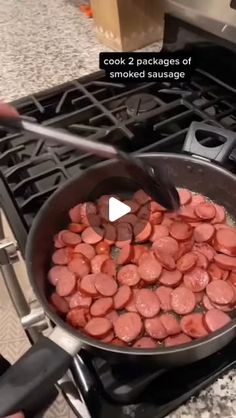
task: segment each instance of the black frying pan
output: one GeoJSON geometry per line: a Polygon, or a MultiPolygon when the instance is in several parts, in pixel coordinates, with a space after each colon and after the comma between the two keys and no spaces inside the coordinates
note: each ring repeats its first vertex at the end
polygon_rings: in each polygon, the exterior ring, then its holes
{"type": "MultiPolygon", "coordinates": [[[[173,367],[196,361],[208,356],[220,349],[231,341],[235,337],[236,323],[235,319],[227,326],[215,333],[187,344],[171,348],[141,349],[117,347],[100,342],[77,331],[64,322],[51,308],[47,300],[47,277],[53,245],[53,235],[67,223],[68,210],[80,201],[86,201],[90,192],[97,184],[107,178],[112,178],[111,190],[101,191],[105,193],[115,193],[115,187],[120,188],[120,176],[126,177],[127,185],[131,184],[129,175],[124,173],[122,163],[118,161],[109,161],[97,165],[85,171],[82,175],[72,178],[47,200],[46,204],[41,208],[36,218],[28,238],[26,252],[26,262],[31,283],[37,298],[43,307],[46,313],[56,326],[49,338],[44,338],[27,352],[0,380],[0,417],[7,415],[20,409],[27,410],[33,401],[34,395],[40,396],[41,388],[54,383],[66,372],[72,362],[72,358],[82,347],[107,358],[111,361],[129,363],[141,362],[150,365],[154,368],[173,367]]],[[[236,178],[233,174],[210,161],[224,162],[234,147],[235,133],[203,124],[192,123],[185,142],[184,150],[193,154],[198,154],[202,157],[163,153],[144,154],[140,156],[142,160],[154,167],[168,166],[171,180],[179,187],[184,187],[207,196],[214,201],[224,206],[228,212],[236,220],[236,178]],[[202,131],[208,131],[211,135],[218,134],[225,141],[222,145],[212,148],[207,148],[199,145],[195,135],[202,131]]]]}

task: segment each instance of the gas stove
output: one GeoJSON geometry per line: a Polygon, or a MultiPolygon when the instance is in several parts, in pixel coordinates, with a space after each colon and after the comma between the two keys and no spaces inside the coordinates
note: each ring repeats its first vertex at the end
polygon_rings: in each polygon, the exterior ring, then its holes
{"type": "MultiPolygon", "coordinates": [[[[122,150],[130,153],[151,152],[181,152],[184,140],[191,121],[206,122],[216,126],[236,131],[236,91],[234,86],[235,56],[231,44],[199,30],[170,15],[166,19],[164,50],[177,50],[180,42],[181,47],[196,54],[198,65],[193,74],[190,82],[123,84],[107,82],[103,72],[98,72],[51,89],[19,100],[14,103],[21,115],[30,120],[36,120],[46,126],[62,128],[85,137],[89,136],[95,141],[103,141],[114,144],[122,150]],[[219,50],[230,64],[226,71],[219,61],[219,50]]],[[[55,190],[70,177],[79,173],[100,161],[98,157],[53,144],[46,144],[42,138],[36,138],[31,134],[10,134],[0,127],[0,177],[1,205],[16,238],[16,243],[7,241],[1,229],[0,254],[1,269],[11,297],[29,338],[32,343],[38,338],[42,330],[51,326],[40,306],[30,307],[25,298],[13,269],[18,247],[24,258],[27,234],[40,207],[55,190]]],[[[234,341],[221,351],[208,358],[191,365],[172,370],[150,370],[140,367],[138,371],[131,368],[124,370],[86,352],[82,353],[81,359],[75,358],[70,373],[58,383],[76,416],[97,417],[113,416],[119,418],[130,416],[134,418],[149,417],[161,418],[212,382],[223,373],[235,365],[236,342],[234,341]],[[79,393],[76,384],[78,373],[86,373],[90,384],[79,393]]],[[[236,150],[234,148],[225,167],[236,174],[236,150]]],[[[216,138],[202,136],[200,143],[210,146],[215,146],[216,138]]]]}

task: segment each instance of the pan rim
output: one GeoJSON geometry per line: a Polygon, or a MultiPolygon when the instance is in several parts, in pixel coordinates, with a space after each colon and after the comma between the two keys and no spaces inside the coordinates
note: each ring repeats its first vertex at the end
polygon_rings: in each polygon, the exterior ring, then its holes
{"type": "MultiPolygon", "coordinates": [[[[55,198],[64,191],[71,182],[75,181],[76,178],[79,179],[89,171],[95,171],[101,167],[114,164],[118,160],[114,159],[110,159],[96,164],[92,167],[87,169],[82,173],[69,179],[50,196],[43,205],[35,218],[28,235],[26,245],[25,257],[27,270],[32,288],[39,302],[44,309],[46,314],[55,325],[61,327],[78,339],[84,344],[110,352],[126,355],[149,356],[155,355],[159,357],[184,352],[187,354],[188,350],[191,350],[200,346],[206,346],[212,341],[216,340],[225,334],[233,330],[236,325],[236,318],[232,319],[230,323],[219,330],[208,335],[208,336],[197,339],[191,342],[171,347],[165,347],[161,346],[157,348],[143,349],[135,348],[131,347],[125,348],[105,343],[91,337],[87,336],[80,331],[77,331],[57,315],[50,307],[45,297],[42,297],[35,280],[33,280],[31,249],[31,245],[30,244],[40,222],[42,216],[47,208],[55,198]]],[[[132,155],[142,158],[172,158],[186,161],[208,166],[212,169],[218,170],[224,175],[231,178],[236,181],[235,175],[226,169],[208,160],[185,154],[154,152],[132,155]]]]}

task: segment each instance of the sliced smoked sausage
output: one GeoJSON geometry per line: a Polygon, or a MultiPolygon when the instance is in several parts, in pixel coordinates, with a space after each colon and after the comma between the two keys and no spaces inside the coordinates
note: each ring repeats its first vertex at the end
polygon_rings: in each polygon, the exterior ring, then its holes
{"type": "Polygon", "coordinates": [[[82,232],[81,237],[84,243],[91,244],[96,244],[102,240],[103,238],[104,233],[102,229],[98,227],[88,227],[82,232]]]}
{"type": "Polygon", "coordinates": [[[218,266],[225,270],[236,270],[236,257],[232,257],[224,254],[217,254],[214,256],[214,260],[218,266]]]}
{"type": "Polygon", "coordinates": [[[180,322],[180,326],[183,332],[187,335],[193,338],[200,338],[206,336],[208,333],[204,325],[203,321],[204,315],[201,313],[191,313],[181,318],[180,322]]]}
{"type": "Polygon", "coordinates": [[[99,273],[95,275],[94,285],[98,292],[99,293],[103,296],[112,296],[116,293],[118,286],[116,282],[112,277],[107,274],[101,273],[99,273]]]}
{"type": "Polygon", "coordinates": [[[133,341],[141,334],[142,328],[142,322],[140,317],[138,313],[133,312],[130,312],[120,315],[114,324],[114,328],[116,336],[121,340],[128,343],[133,341]]]}
{"type": "Polygon", "coordinates": [[[236,230],[224,229],[220,229],[216,231],[215,242],[215,249],[220,252],[230,256],[236,256],[236,230]]]}
{"type": "Polygon", "coordinates": [[[180,324],[176,317],[173,314],[169,313],[165,313],[160,316],[160,319],[163,325],[166,330],[168,335],[175,335],[180,333],[181,331],[180,324]]]}
{"type": "Polygon", "coordinates": [[[79,286],[81,291],[87,295],[96,296],[98,295],[98,292],[95,286],[95,284],[96,274],[88,274],[81,279],[79,286]]]}
{"type": "Polygon", "coordinates": [[[146,332],[150,337],[158,340],[162,340],[168,336],[167,331],[163,324],[162,324],[161,320],[159,316],[157,316],[153,318],[149,318],[145,320],[144,324],[146,332]]]}
{"type": "Polygon", "coordinates": [[[136,295],[136,300],[135,302],[138,313],[143,317],[147,318],[151,318],[155,316],[159,313],[160,309],[160,303],[158,298],[155,293],[155,292],[150,289],[139,289],[136,295]]]}
{"type": "Polygon", "coordinates": [[[126,285],[123,285],[118,288],[117,292],[114,296],[114,308],[119,310],[124,308],[130,300],[132,296],[132,292],[130,287],[126,285]]]}
{"type": "Polygon", "coordinates": [[[89,320],[85,326],[84,329],[85,332],[93,337],[102,338],[111,330],[112,326],[111,322],[106,318],[101,317],[97,317],[89,320]]]}
{"type": "Polygon", "coordinates": [[[213,225],[209,223],[204,223],[197,226],[196,227],[194,231],[194,237],[195,241],[199,243],[211,241],[214,235],[215,229],[213,225]]]}
{"type": "Polygon", "coordinates": [[[234,298],[234,291],[230,285],[226,282],[222,280],[215,280],[208,284],[206,288],[206,293],[210,300],[214,303],[225,305],[231,303],[234,298]]]}
{"type": "Polygon", "coordinates": [[[220,310],[216,309],[212,309],[208,311],[207,311],[205,315],[204,319],[206,326],[210,332],[212,332],[216,331],[226,325],[231,321],[231,319],[229,315],[225,313],[220,310]]]}
{"type": "Polygon", "coordinates": [[[199,205],[195,206],[195,212],[198,217],[199,218],[203,220],[209,220],[215,217],[216,213],[216,211],[214,205],[210,203],[204,202],[206,203],[200,203],[199,205]]]}
{"type": "Polygon", "coordinates": [[[171,310],[171,298],[172,288],[171,288],[164,286],[159,286],[155,291],[155,292],[158,297],[162,311],[167,312],[171,310]]]}
{"type": "Polygon", "coordinates": [[[74,252],[77,253],[79,253],[86,257],[89,260],[93,259],[95,256],[95,251],[92,245],[83,243],[76,245],[75,249],[74,247],[74,252]]]}
{"type": "Polygon", "coordinates": [[[106,260],[110,259],[109,255],[107,254],[97,254],[99,255],[95,255],[95,256],[91,261],[91,267],[92,273],[96,274],[101,272],[102,268],[103,265],[106,260]]]}
{"type": "Polygon", "coordinates": [[[160,263],[154,258],[149,256],[150,257],[145,258],[139,266],[138,271],[138,272],[140,276],[145,282],[152,283],[156,282],[160,275],[162,271],[162,267],[160,263]]]}
{"type": "Polygon", "coordinates": [[[188,252],[178,259],[177,263],[176,264],[177,269],[181,272],[184,273],[188,272],[188,271],[193,269],[193,268],[197,262],[197,256],[196,254],[192,252],[188,252]]]}
{"type": "Polygon", "coordinates": [[[140,349],[147,348],[156,348],[156,344],[154,340],[148,337],[142,337],[133,344],[133,347],[136,348],[142,348],[140,349]]]}
{"type": "Polygon", "coordinates": [[[64,230],[66,231],[62,231],[60,235],[60,239],[67,245],[75,246],[81,242],[81,238],[79,234],[72,232],[68,230],[64,230]]]}
{"type": "Polygon", "coordinates": [[[104,317],[107,313],[108,312],[112,309],[113,305],[113,299],[110,297],[104,297],[95,300],[90,308],[90,312],[92,316],[100,317],[104,317]]]}
{"type": "Polygon", "coordinates": [[[178,287],[172,291],[171,298],[171,304],[172,308],[176,313],[181,315],[185,315],[192,312],[194,310],[196,303],[195,297],[193,292],[185,287],[181,286],[182,287],[178,287]]]}
{"type": "Polygon", "coordinates": [[[76,307],[78,308],[71,309],[68,313],[66,317],[67,322],[72,326],[75,328],[82,328],[86,325],[88,309],[82,308],[76,307]]]}
{"type": "Polygon", "coordinates": [[[87,259],[86,259],[82,256],[79,258],[73,258],[68,264],[68,269],[79,277],[83,277],[90,273],[90,265],[87,259]]]}
{"type": "Polygon", "coordinates": [[[179,222],[173,222],[171,226],[170,227],[170,235],[175,239],[178,241],[184,241],[188,239],[192,236],[193,230],[191,226],[187,223],[178,221],[179,222]]]}
{"type": "Polygon", "coordinates": [[[70,298],[69,303],[70,309],[77,308],[75,307],[85,308],[89,308],[92,302],[92,297],[81,294],[82,293],[78,291],[74,293],[73,294],[70,298]]]}
{"type": "Polygon", "coordinates": [[[161,276],[159,277],[159,281],[162,285],[166,286],[175,287],[179,284],[182,278],[182,274],[178,269],[170,271],[163,269],[161,276]]]}
{"type": "Polygon", "coordinates": [[[181,333],[175,336],[171,336],[166,338],[164,342],[165,347],[171,347],[173,346],[185,344],[190,342],[193,340],[190,337],[183,333],[181,333]]]}
{"type": "Polygon", "coordinates": [[[66,296],[70,295],[73,291],[75,287],[76,283],[76,278],[75,274],[68,270],[67,273],[60,277],[56,284],[56,291],[59,296],[66,296]]]}
{"type": "Polygon", "coordinates": [[[208,284],[210,279],[208,273],[202,269],[198,267],[196,267],[188,273],[185,273],[183,280],[185,287],[189,289],[193,292],[200,292],[205,289],[208,284]]]}
{"type": "Polygon", "coordinates": [[[179,189],[178,192],[180,199],[180,203],[181,205],[185,205],[189,203],[190,203],[190,202],[192,198],[191,192],[187,189],[179,189]]]}
{"type": "Polygon", "coordinates": [[[140,280],[140,276],[139,271],[137,266],[133,264],[127,264],[120,269],[117,275],[117,279],[118,281],[121,285],[124,284],[128,286],[133,286],[137,285],[140,280]]]}

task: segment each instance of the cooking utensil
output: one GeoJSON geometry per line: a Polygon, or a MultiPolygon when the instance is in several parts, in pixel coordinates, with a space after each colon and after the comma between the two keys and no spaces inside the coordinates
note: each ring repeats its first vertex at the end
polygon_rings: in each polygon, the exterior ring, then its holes
{"type": "MultiPolygon", "coordinates": [[[[34,396],[39,397],[41,385],[48,385],[58,380],[73,362],[73,356],[83,348],[90,350],[100,357],[106,357],[110,362],[127,363],[127,368],[133,363],[149,365],[153,372],[168,367],[174,367],[193,362],[208,356],[220,349],[227,344],[235,337],[236,323],[235,318],[226,326],[217,332],[183,345],[169,348],[159,347],[155,349],[140,349],[114,346],[102,343],[72,328],[59,317],[52,309],[47,299],[47,277],[53,246],[53,235],[66,225],[68,210],[80,201],[86,201],[91,187],[110,176],[116,179],[118,186],[120,172],[123,168],[121,161],[106,161],[95,166],[77,177],[73,177],[52,195],[40,210],[30,231],[27,243],[26,254],[26,260],[29,277],[36,296],[43,307],[45,312],[55,325],[54,330],[48,338],[42,337],[41,341],[30,349],[23,357],[0,378],[0,416],[7,415],[20,409],[27,411],[34,400],[34,396]]],[[[236,219],[236,179],[235,175],[211,161],[216,160],[218,163],[225,160],[235,145],[235,133],[200,123],[193,123],[190,128],[184,146],[184,150],[193,155],[162,153],[154,153],[139,155],[140,159],[154,168],[167,165],[170,169],[170,179],[178,185],[208,196],[212,200],[224,206],[232,217],[236,219]],[[226,141],[218,147],[208,148],[198,144],[197,137],[199,133],[203,132],[209,136],[216,135],[226,141]]],[[[85,398],[89,402],[89,394],[92,384],[87,384],[90,375],[83,364],[83,373],[79,384],[85,398]]],[[[151,380],[146,376],[142,382],[144,387],[151,380]]],[[[126,173],[127,183],[131,180],[130,176],[126,173]]],[[[138,380],[139,390],[143,387],[138,380]]],[[[134,393],[137,388],[134,383],[133,389],[134,393]]],[[[154,372],[153,378],[158,374],[154,372]]],[[[124,384],[124,395],[126,389],[124,384]]]]}
{"type": "Polygon", "coordinates": [[[154,168],[138,158],[135,158],[128,154],[119,150],[112,145],[93,141],[88,138],[83,138],[77,135],[70,134],[66,131],[43,126],[37,123],[33,123],[23,119],[14,117],[8,118],[5,116],[0,118],[0,123],[4,126],[11,129],[29,132],[41,137],[52,140],[61,145],[68,146],[72,146],[73,148],[93,153],[106,158],[117,158],[122,161],[127,171],[146,193],[152,197],[156,201],[169,210],[178,210],[180,203],[178,193],[174,185],[169,178],[166,166],[161,168],[157,167],[154,168]]]}

